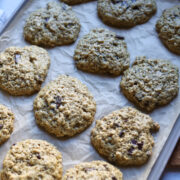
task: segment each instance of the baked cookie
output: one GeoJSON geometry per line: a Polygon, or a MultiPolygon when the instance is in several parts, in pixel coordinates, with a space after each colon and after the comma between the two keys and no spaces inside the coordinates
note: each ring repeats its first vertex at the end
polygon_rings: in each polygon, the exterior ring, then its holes
{"type": "Polygon", "coordinates": [[[123,176],[120,170],[119,170],[110,164],[104,161],[91,161],[93,162],[89,162],[81,163],[75,166],[75,167],[68,170],[66,172],[62,179],[63,180],[93,180],[91,179],[98,180],[122,180],[123,178],[123,176]]]}
{"type": "Polygon", "coordinates": [[[137,105],[137,106],[146,111],[149,112],[160,106],[162,106],[168,104],[178,93],[179,86],[178,83],[179,75],[179,71],[177,67],[168,61],[156,59],[148,59],[145,57],[137,57],[131,68],[125,71],[120,84],[121,89],[123,93],[129,100],[137,105]]]}
{"type": "Polygon", "coordinates": [[[118,27],[132,27],[138,24],[140,24],[144,23],[150,19],[152,15],[156,12],[156,1],[154,0],[98,0],[98,12],[99,16],[103,21],[106,24],[118,27]]]}
{"type": "Polygon", "coordinates": [[[77,38],[80,30],[80,25],[79,21],[74,12],[73,12],[71,7],[63,3],[62,3],[51,2],[47,4],[46,8],[42,9],[38,9],[38,10],[32,13],[26,21],[26,23],[24,27],[24,37],[26,40],[32,44],[40,45],[41,46],[52,47],[62,45],[70,44],[74,42],[77,38]]]}
{"type": "Polygon", "coordinates": [[[180,4],[169,9],[164,10],[160,18],[157,22],[156,25],[156,29],[158,33],[160,38],[162,41],[166,46],[169,50],[180,55],[180,4]]]}
{"type": "Polygon", "coordinates": [[[55,80],[51,82],[41,90],[37,96],[34,101],[34,111],[37,124],[48,132],[58,137],[70,137],[75,135],[85,130],[89,126],[90,126],[93,121],[96,110],[96,105],[94,100],[87,87],[81,83],[78,79],[65,75],[61,75],[55,80]]]}
{"type": "Polygon", "coordinates": [[[105,29],[99,28],[98,29],[94,29],[88,34],[83,37],[79,42],[76,48],[74,55],[75,65],[76,63],[77,68],[88,72],[103,74],[120,75],[123,71],[129,67],[129,54],[127,51],[127,46],[124,40],[124,37],[117,35],[113,32],[105,29]]]}
{"type": "Polygon", "coordinates": [[[60,1],[68,4],[71,5],[80,4],[78,3],[83,3],[91,1],[94,1],[92,0],[62,0],[60,1]]]}
{"type": "Polygon", "coordinates": [[[23,141],[19,142],[16,144],[12,145],[12,146],[8,152],[3,162],[3,169],[1,173],[1,180],[9,180],[11,179],[16,180],[14,179],[23,180],[30,180],[28,179],[37,180],[43,179],[50,180],[60,180],[62,177],[62,160],[61,153],[52,145],[45,141],[41,140],[35,140],[30,139],[23,141]]]}
{"type": "Polygon", "coordinates": [[[40,90],[42,82],[45,80],[47,73],[49,68],[50,60],[49,56],[46,50],[36,46],[27,46],[23,48],[17,47],[11,47],[7,48],[4,52],[0,53],[0,88],[1,88],[6,91],[12,95],[30,95],[40,90]]]}
{"type": "Polygon", "coordinates": [[[153,136],[151,135],[150,131],[158,131],[159,125],[153,121],[149,115],[144,114],[137,110],[133,108],[129,107],[125,107],[115,111],[106,116],[101,119],[96,121],[96,124],[94,128],[91,133],[91,141],[98,153],[108,159],[109,161],[118,165],[126,166],[129,165],[141,165],[145,163],[152,154],[152,148],[154,144],[153,136]]]}
{"type": "Polygon", "coordinates": [[[0,145],[9,139],[10,136],[13,131],[14,123],[14,114],[5,106],[0,104],[0,145]]]}

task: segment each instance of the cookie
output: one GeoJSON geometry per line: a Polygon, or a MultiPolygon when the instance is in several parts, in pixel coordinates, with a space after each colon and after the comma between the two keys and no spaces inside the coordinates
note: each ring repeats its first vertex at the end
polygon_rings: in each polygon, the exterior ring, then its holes
{"type": "Polygon", "coordinates": [[[35,180],[39,179],[58,180],[62,178],[62,160],[61,153],[52,145],[45,141],[41,140],[37,140],[27,139],[29,140],[22,141],[12,145],[5,158],[3,162],[3,169],[1,173],[1,180],[19,179],[26,180],[31,179],[35,180]]]}
{"type": "Polygon", "coordinates": [[[93,121],[96,110],[96,105],[94,100],[87,87],[81,83],[78,79],[65,75],[61,75],[55,80],[51,82],[42,89],[37,96],[34,101],[34,111],[37,124],[51,134],[53,134],[58,137],[70,137],[75,135],[85,130],[89,126],[90,126],[93,121]]]}
{"type": "Polygon", "coordinates": [[[46,8],[39,9],[31,14],[27,20],[26,19],[26,23],[24,27],[24,38],[29,42],[32,44],[49,47],[51,47],[69,44],[73,43],[77,38],[80,30],[80,25],[79,21],[74,12],[73,12],[71,7],[63,3],[61,3],[51,2],[47,4],[46,8]]]}
{"type": "Polygon", "coordinates": [[[63,180],[93,180],[91,179],[98,180],[122,180],[123,178],[123,176],[120,170],[119,170],[110,164],[104,161],[91,161],[93,162],[89,162],[81,163],[75,166],[75,167],[68,170],[66,172],[62,179],[63,180]]]}
{"type": "Polygon", "coordinates": [[[84,36],[79,42],[76,48],[74,55],[75,65],[76,63],[77,68],[88,72],[102,74],[109,74],[117,76],[118,75],[122,74],[123,71],[129,67],[129,54],[127,51],[127,46],[124,40],[124,37],[117,35],[113,32],[106,29],[98,28],[97,29],[93,29],[90,33],[84,36]]]}
{"type": "Polygon", "coordinates": [[[9,139],[10,136],[13,131],[14,123],[14,114],[5,106],[0,104],[0,145],[9,139]]]}
{"type": "Polygon", "coordinates": [[[137,110],[133,108],[129,107],[125,107],[115,111],[106,116],[101,119],[96,121],[96,124],[91,133],[91,141],[98,153],[108,159],[109,161],[118,165],[126,166],[129,165],[141,165],[147,162],[148,158],[152,155],[152,148],[154,144],[153,136],[151,135],[150,131],[158,131],[159,125],[153,121],[149,115],[144,114],[137,110]]]}
{"type": "Polygon", "coordinates": [[[169,9],[164,10],[161,16],[157,22],[156,25],[156,29],[158,33],[160,38],[167,48],[171,51],[180,55],[180,4],[169,9]]]}
{"type": "Polygon", "coordinates": [[[91,1],[94,1],[92,0],[62,0],[60,1],[68,4],[71,5],[80,4],[78,3],[83,3],[91,1]]]}
{"type": "Polygon", "coordinates": [[[47,52],[47,51],[39,47],[35,46],[27,46],[23,48],[17,47],[11,47],[7,48],[4,52],[0,53],[0,88],[1,88],[6,91],[10,94],[15,96],[24,95],[30,95],[40,90],[42,82],[45,80],[49,68],[50,60],[49,56],[47,52]]]}
{"type": "Polygon", "coordinates": [[[120,84],[121,89],[124,95],[132,102],[140,108],[145,111],[150,112],[156,108],[167,104],[178,94],[179,85],[178,84],[179,75],[179,71],[177,67],[170,62],[165,60],[153,59],[148,59],[145,57],[137,57],[131,68],[125,71],[120,84]]]}
{"type": "Polygon", "coordinates": [[[156,11],[156,1],[154,0],[107,0],[98,0],[98,14],[99,16],[105,24],[106,24],[118,27],[132,27],[136,25],[144,23],[148,21],[156,11]]]}

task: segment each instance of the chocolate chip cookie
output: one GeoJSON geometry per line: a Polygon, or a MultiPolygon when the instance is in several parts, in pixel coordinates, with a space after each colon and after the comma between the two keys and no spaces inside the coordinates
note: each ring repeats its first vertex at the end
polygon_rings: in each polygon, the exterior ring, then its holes
{"type": "Polygon", "coordinates": [[[68,170],[66,172],[62,179],[63,180],[93,180],[91,179],[98,180],[122,180],[123,178],[123,176],[120,170],[119,170],[110,164],[104,161],[91,161],[93,162],[89,162],[81,163],[75,166],[75,167],[68,170]]]}
{"type": "Polygon", "coordinates": [[[62,45],[70,44],[74,42],[77,38],[80,30],[80,25],[79,21],[74,12],[73,12],[71,7],[63,3],[61,3],[51,2],[47,4],[46,8],[39,9],[31,14],[26,21],[26,23],[24,27],[24,38],[29,42],[32,44],[49,47],[52,47],[62,45]]]}
{"type": "Polygon", "coordinates": [[[53,180],[58,179],[58,180],[62,178],[62,160],[61,153],[52,145],[45,141],[41,140],[37,140],[27,139],[29,140],[22,141],[12,145],[12,146],[8,152],[3,162],[3,169],[1,173],[1,180],[20,179],[26,180],[29,179],[42,179],[53,180]]]}
{"type": "Polygon", "coordinates": [[[93,97],[88,90],[88,88],[77,79],[66,75],[61,75],[55,80],[51,82],[41,90],[37,96],[34,101],[34,111],[36,119],[37,124],[48,132],[58,137],[68,137],[73,136],[85,130],[89,126],[90,126],[93,121],[96,110],[96,105],[93,97]]]}
{"type": "Polygon", "coordinates": [[[68,4],[71,5],[80,4],[78,3],[83,3],[91,1],[94,1],[92,0],[62,0],[60,1],[68,4]]]}
{"type": "Polygon", "coordinates": [[[13,131],[14,123],[14,114],[5,106],[0,104],[0,145],[9,139],[10,136],[13,131]]]}
{"type": "Polygon", "coordinates": [[[148,158],[152,155],[152,148],[154,144],[153,136],[151,135],[150,131],[158,131],[159,125],[153,121],[149,115],[144,114],[137,110],[133,108],[129,107],[125,107],[115,111],[106,116],[101,119],[96,121],[96,124],[94,128],[91,133],[91,141],[98,153],[108,159],[109,161],[118,165],[126,166],[129,165],[141,165],[147,162],[148,158]]]}
{"type": "Polygon", "coordinates": [[[149,20],[156,11],[156,1],[154,0],[98,0],[98,12],[99,16],[103,21],[106,24],[118,27],[132,27],[138,24],[140,24],[144,23],[149,20]]]}
{"type": "Polygon", "coordinates": [[[45,80],[49,67],[50,63],[50,59],[48,54],[46,50],[36,46],[27,46],[23,48],[17,47],[11,47],[7,48],[4,52],[0,53],[0,88],[1,88],[6,91],[10,94],[15,96],[24,95],[30,95],[38,91],[41,87],[42,82],[45,80]]]}
{"type": "Polygon", "coordinates": [[[124,37],[120,36],[113,32],[106,29],[98,28],[97,29],[93,29],[90,33],[84,36],[79,42],[77,46],[75,51],[74,56],[75,63],[78,69],[89,72],[103,74],[120,75],[123,71],[129,67],[129,54],[127,50],[127,46],[124,40],[124,37]]]}
{"type": "Polygon", "coordinates": [[[165,60],[153,59],[148,59],[145,57],[137,57],[131,68],[125,71],[120,84],[123,94],[132,102],[142,109],[149,112],[160,106],[162,106],[167,104],[178,94],[179,84],[178,86],[179,72],[178,67],[177,67],[170,62],[165,60]]]}
{"type": "Polygon", "coordinates": [[[156,25],[156,29],[158,33],[160,38],[167,48],[171,51],[180,55],[180,4],[169,9],[164,10],[160,18],[157,22],[156,25]]]}

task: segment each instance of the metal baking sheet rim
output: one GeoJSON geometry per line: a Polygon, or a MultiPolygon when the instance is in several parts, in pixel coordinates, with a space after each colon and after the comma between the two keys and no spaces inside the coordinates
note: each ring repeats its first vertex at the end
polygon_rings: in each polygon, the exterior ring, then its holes
{"type": "MultiPolygon", "coordinates": [[[[180,130],[179,132],[180,126],[180,114],[179,112],[177,119],[169,136],[163,147],[161,152],[154,165],[148,177],[148,180],[153,180],[158,179],[156,180],[160,179],[160,178],[171,155],[173,151],[180,136],[180,130]]],[[[1,30],[0,32],[0,36],[1,36],[8,26],[18,13],[21,8],[29,1],[27,0],[25,0],[20,3],[20,4],[14,11],[11,16],[8,20],[4,26],[1,30]]]]}

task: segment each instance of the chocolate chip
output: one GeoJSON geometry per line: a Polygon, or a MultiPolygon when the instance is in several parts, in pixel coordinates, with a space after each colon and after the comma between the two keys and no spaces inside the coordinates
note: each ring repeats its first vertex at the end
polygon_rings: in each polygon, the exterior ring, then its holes
{"type": "Polygon", "coordinates": [[[118,179],[114,176],[113,175],[112,180],[116,180],[118,179]]]}
{"type": "Polygon", "coordinates": [[[120,134],[119,132],[119,137],[123,137],[124,135],[125,130],[121,130],[120,134]]]}
{"type": "Polygon", "coordinates": [[[44,17],[45,22],[48,22],[49,18],[47,16],[45,19],[44,17]]]}
{"type": "Polygon", "coordinates": [[[133,150],[134,152],[134,147],[132,145],[131,147],[128,151],[128,155],[132,155],[133,150]]]}
{"type": "Polygon", "coordinates": [[[3,127],[3,124],[0,124],[0,131],[3,127]]]}
{"type": "Polygon", "coordinates": [[[133,140],[132,138],[131,143],[135,145],[137,144],[137,141],[134,139],[133,140]]]}
{"type": "Polygon", "coordinates": [[[13,144],[11,145],[14,146],[17,144],[15,143],[13,144]]]}
{"type": "Polygon", "coordinates": [[[139,143],[137,143],[139,151],[140,150],[142,150],[143,146],[143,142],[139,143]]]}
{"type": "Polygon", "coordinates": [[[113,127],[116,128],[116,127],[120,127],[121,126],[117,123],[113,123],[113,127]]]}
{"type": "Polygon", "coordinates": [[[121,0],[111,0],[113,4],[117,4],[123,1],[121,0]]]}
{"type": "Polygon", "coordinates": [[[18,64],[18,62],[21,58],[21,55],[19,54],[15,54],[14,56],[15,64],[18,64]]]}
{"type": "Polygon", "coordinates": [[[40,154],[38,154],[35,156],[39,159],[41,159],[41,158],[40,154]]]}
{"type": "Polygon", "coordinates": [[[58,109],[62,103],[61,98],[62,97],[59,96],[55,97],[56,102],[55,100],[56,108],[58,109]]]}
{"type": "Polygon", "coordinates": [[[139,10],[139,7],[137,6],[135,6],[131,9],[135,10],[139,10]]]}
{"type": "Polygon", "coordinates": [[[125,38],[121,36],[117,35],[114,37],[121,40],[124,40],[125,38]]]}

